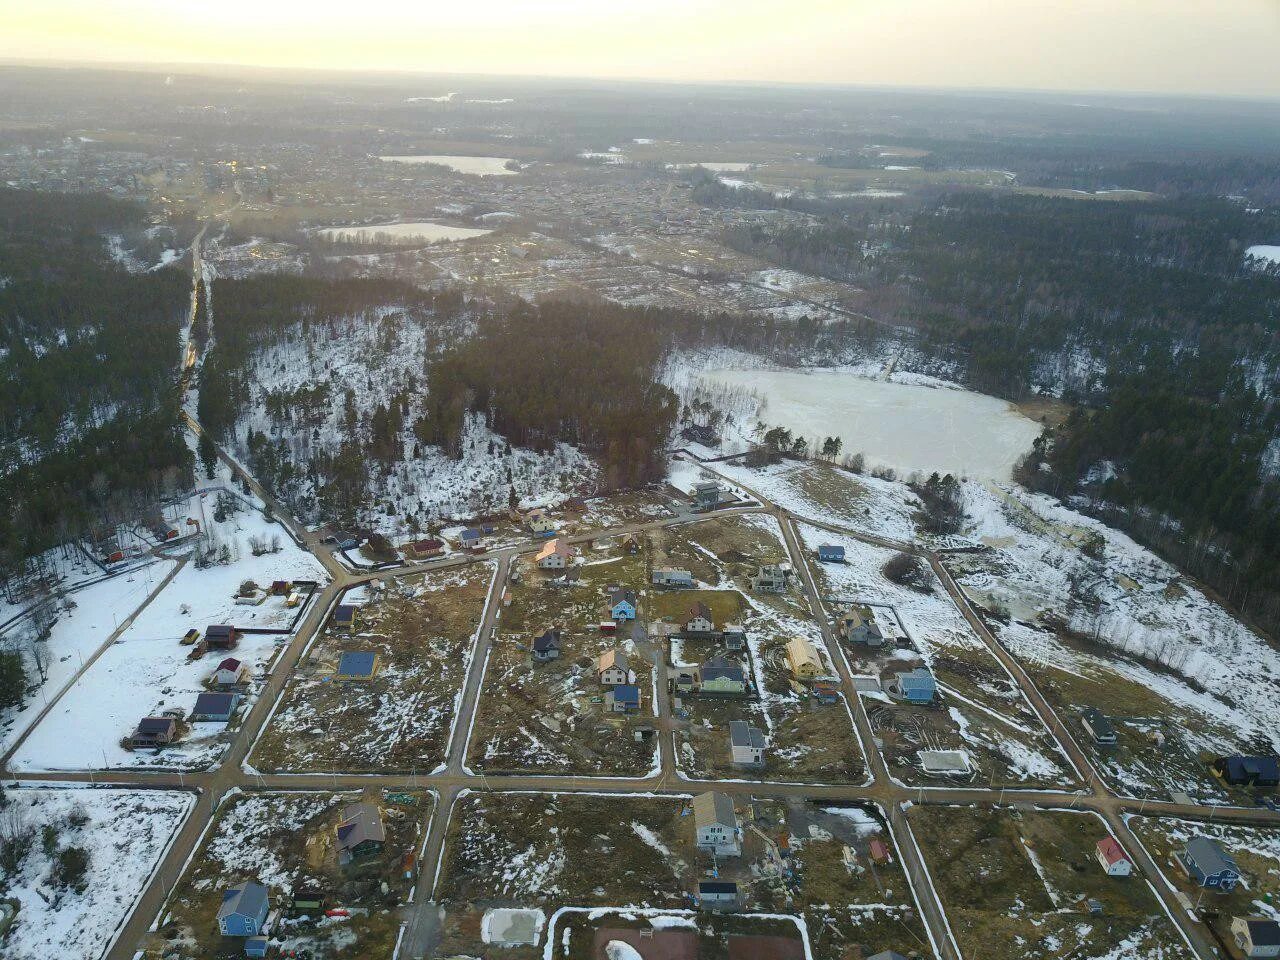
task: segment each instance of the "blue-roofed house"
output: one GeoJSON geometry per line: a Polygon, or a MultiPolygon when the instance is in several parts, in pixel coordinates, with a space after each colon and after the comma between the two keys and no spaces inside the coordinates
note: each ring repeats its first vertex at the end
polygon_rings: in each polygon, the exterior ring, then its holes
{"type": "Polygon", "coordinates": [[[631,713],[638,712],[640,708],[640,691],[638,686],[633,684],[622,684],[612,687],[605,695],[605,706],[608,711],[619,713],[631,713]]]}
{"type": "Polygon", "coordinates": [[[476,546],[484,536],[484,532],[480,529],[475,527],[470,527],[461,531],[458,536],[459,543],[462,547],[467,548],[476,546]]]}
{"type": "Polygon", "coordinates": [[[239,699],[238,694],[221,692],[213,693],[199,693],[190,715],[189,720],[196,721],[228,722],[234,714],[239,699]]]}
{"type": "Polygon", "coordinates": [[[933,702],[936,695],[936,682],[930,671],[922,667],[910,671],[897,673],[895,677],[896,685],[901,697],[909,703],[918,704],[927,704],[933,702]]]}
{"type": "Polygon", "coordinates": [[[248,881],[225,890],[217,916],[218,930],[223,936],[248,937],[259,935],[269,912],[269,895],[266,887],[256,882],[248,881]]]}
{"type": "Polygon", "coordinates": [[[845,560],[845,547],[840,545],[823,544],[818,547],[818,558],[820,562],[834,562],[843,563],[845,560]]]}
{"type": "Polygon", "coordinates": [[[347,651],[340,654],[339,660],[335,675],[338,679],[347,680],[368,680],[374,677],[380,665],[379,657],[376,651],[347,651]]]}
{"type": "Polygon", "coordinates": [[[1190,878],[1205,888],[1226,892],[1233,890],[1242,875],[1232,856],[1222,849],[1217,842],[1203,835],[1197,835],[1187,842],[1177,858],[1190,878]]]}
{"type": "Polygon", "coordinates": [[[614,621],[634,620],[636,616],[636,591],[631,589],[615,588],[610,591],[610,615],[614,621]]]}
{"type": "Polygon", "coordinates": [[[744,695],[747,691],[747,683],[744,669],[741,664],[733,662],[722,656],[717,655],[711,658],[699,667],[697,675],[699,692],[703,693],[736,696],[744,695]]]}
{"type": "Polygon", "coordinates": [[[356,619],[356,612],[357,608],[353,605],[347,604],[340,604],[335,607],[331,617],[331,624],[334,629],[345,630],[349,630],[354,626],[356,619]]]}

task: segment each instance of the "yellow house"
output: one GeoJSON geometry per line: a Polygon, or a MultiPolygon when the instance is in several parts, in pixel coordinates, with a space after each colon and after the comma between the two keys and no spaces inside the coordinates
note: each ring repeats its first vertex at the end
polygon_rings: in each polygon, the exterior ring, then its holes
{"type": "Polygon", "coordinates": [[[825,673],[822,661],[815,647],[811,641],[803,637],[794,637],[787,643],[786,654],[789,668],[793,676],[799,680],[811,680],[825,673]]]}

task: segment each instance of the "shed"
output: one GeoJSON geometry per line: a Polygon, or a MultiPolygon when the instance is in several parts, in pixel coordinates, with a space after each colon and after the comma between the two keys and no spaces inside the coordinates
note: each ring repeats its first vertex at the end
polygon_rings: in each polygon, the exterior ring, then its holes
{"type": "Polygon", "coordinates": [[[233,626],[225,624],[207,625],[204,636],[209,649],[232,649],[237,645],[240,635],[239,631],[233,626]]]}
{"type": "Polygon", "coordinates": [[[269,938],[262,936],[247,937],[244,943],[244,952],[245,956],[258,958],[265,957],[267,954],[269,943],[269,938]]]}
{"type": "Polygon", "coordinates": [[[699,882],[697,890],[697,895],[699,906],[705,909],[732,909],[738,907],[739,897],[737,882],[704,880],[699,882]]]}

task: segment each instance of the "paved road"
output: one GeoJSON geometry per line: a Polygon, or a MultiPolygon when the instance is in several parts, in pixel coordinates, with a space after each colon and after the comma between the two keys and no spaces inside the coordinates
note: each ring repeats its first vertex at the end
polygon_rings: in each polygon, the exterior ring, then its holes
{"type": "MultiPolygon", "coordinates": [[[[866,785],[808,785],[759,782],[686,780],[676,772],[670,701],[665,691],[663,658],[658,655],[660,765],[653,777],[607,778],[552,776],[486,776],[469,773],[465,765],[469,736],[512,562],[519,554],[538,549],[540,543],[529,541],[479,555],[464,554],[388,570],[352,572],[346,568],[269,493],[220,448],[219,455],[325,567],[333,581],[321,590],[271,672],[224,759],[212,770],[189,774],[156,770],[122,770],[20,775],[23,780],[92,782],[198,791],[201,800],[181,830],[108,954],[109,960],[130,960],[208,825],[218,801],[231,789],[433,789],[440,800],[424,841],[414,904],[406,909],[401,957],[427,957],[439,939],[441,909],[433,898],[453,807],[462,790],[524,790],[686,794],[714,788],[740,797],[875,802],[885,810],[893,828],[925,922],[942,960],[960,960],[902,806],[905,800],[919,805],[1016,802],[1091,810],[1102,816],[1155,888],[1202,958],[1215,956],[1205,932],[1176,903],[1122,817],[1129,812],[1280,826],[1280,815],[1264,809],[1202,807],[1118,797],[1107,788],[1072,735],[1019,664],[990,633],[936,555],[915,543],[902,543],[841,526],[792,515],[749,488],[761,505],[700,514],[682,513],[668,518],[566,536],[569,542],[633,533],[725,515],[769,511],[778,518],[805,596],[822,629],[823,641],[838,671],[870,777],[866,785]],[[904,788],[891,779],[850,671],[826,616],[793,522],[798,520],[891,549],[907,550],[928,558],[944,587],[982,640],[1008,671],[1084,777],[1087,787],[1081,791],[904,788]],[[497,573],[480,623],[443,769],[429,775],[255,774],[244,770],[244,761],[307,646],[342,590],[377,577],[401,576],[481,561],[497,561],[497,573]]],[[[201,425],[188,416],[189,427],[199,434],[201,425]]]]}

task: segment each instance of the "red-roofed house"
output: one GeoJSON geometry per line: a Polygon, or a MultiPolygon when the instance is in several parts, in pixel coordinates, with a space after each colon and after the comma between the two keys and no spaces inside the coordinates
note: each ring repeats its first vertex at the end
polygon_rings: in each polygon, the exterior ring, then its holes
{"type": "Polygon", "coordinates": [[[1098,841],[1096,845],[1096,856],[1099,862],[1109,876],[1129,876],[1132,872],[1133,864],[1115,838],[1108,836],[1098,841]]]}

